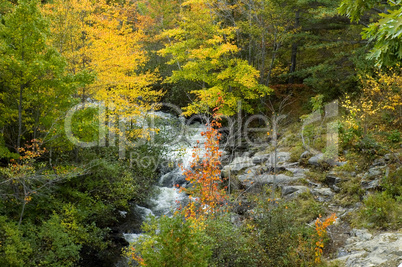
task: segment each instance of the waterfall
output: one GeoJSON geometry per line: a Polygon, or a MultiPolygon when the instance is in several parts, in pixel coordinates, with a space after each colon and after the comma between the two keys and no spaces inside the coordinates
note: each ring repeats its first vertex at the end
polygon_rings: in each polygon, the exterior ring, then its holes
{"type": "MultiPolygon", "coordinates": [[[[184,192],[180,192],[180,189],[176,186],[185,187],[189,185],[185,179],[182,168],[178,167],[179,163],[186,169],[190,167],[193,157],[192,158],[194,147],[198,144],[200,147],[200,152],[203,156],[203,145],[205,138],[201,133],[207,130],[206,126],[197,122],[188,126],[184,126],[184,120],[162,112],[153,112],[154,115],[166,120],[166,123],[160,127],[160,133],[165,135],[171,138],[172,144],[164,144],[170,148],[167,157],[175,164],[170,169],[159,178],[158,186],[156,185],[158,194],[154,198],[150,199],[148,204],[149,208],[147,208],[136,205],[135,212],[141,215],[141,220],[146,220],[147,216],[161,216],[163,215],[172,216],[175,210],[187,204],[188,197],[184,192]],[[180,141],[178,141],[176,129],[171,125],[180,124],[185,127],[180,136],[180,141]]],[[[124,233],[123,236],[129,242],[134,242],[142,233],[124,233]]]]}

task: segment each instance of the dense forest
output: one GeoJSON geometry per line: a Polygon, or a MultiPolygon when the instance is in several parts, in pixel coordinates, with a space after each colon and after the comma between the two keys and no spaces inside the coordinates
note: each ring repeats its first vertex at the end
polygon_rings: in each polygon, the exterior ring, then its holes
{"type": "Polygon", "coordinates": [[[402,69],[402,1],[398,0],[187,0],[0,0],[0,266],[119,266],[207,266],[344,266],[331,260],[337,248],[334,236],[326,234],[331,224],[340,221],[355,228],[363,227],[375,231],[398,231],[402,225],[402,69]],[[140,231],[142,235],[130,244],[124,240],[122,226],[130,219],[124,215],[137,205],[144,206],[159,193],[156,186],[161,176],[174,168],[180,168],[184,183],[171,184],[187,197],[173,213],[146,219],[140,231]],[[201,136],[206,140],[195,146],[189,167],[172,160],[171,136],[160,128],[180,125],[185,127],[198,123],[207,125],[201,136]],[[280,155],[290,155],[285,159],[303,169],[302,179],[283,185],[281,178],[296,177],[294,165],[281,164],[280,155]],[[329,185],[330,202],[314,194],[325,184],[329,185]],[[235,158],[240,152],[253,161],[248,165],[235,158]],[[342,219],[333,206],[351,210],[342,219]],[[308,190],[292,197],[285,197],[291,185],[294,191],[308,190]],[[274,179],[270,182],[257,182],[262,173],[274,179]],[[264,154],[274,155],[270,163],[264,163],[264,154]],[[147,164],[133,164],[133,154],[137,160],[147,164]],[[251,127],[256,130],[249,135],[246,130],[251,127]],[[321,157],[317,164],[313,157],[321,157]]]}

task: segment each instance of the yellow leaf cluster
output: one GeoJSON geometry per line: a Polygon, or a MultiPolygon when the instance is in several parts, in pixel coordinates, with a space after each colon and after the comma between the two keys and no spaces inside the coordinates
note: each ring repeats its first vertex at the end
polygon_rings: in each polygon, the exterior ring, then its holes
{"type": "Polygon", "coordinates": [[[148,61],[148,57],[142,43],[147,37],[143,30],[130,19],[132,10],[128,4],[112,4],[105,0],[56,0],[43,7],[44,11],[52,20],[53,43],[65,57],[69,64],[69,70],[73,73],[87,71],[96,75],[94,82],[81,88],[79,94],[83,102],[88,98],[114,106],[107,111],[117,115],[128,118],[139,114],[150,107],[148,103],[158,100],[163,93],[159,91],[154,91],[151,87],[159,78],[157,73],[141,70],[148,61]]]}

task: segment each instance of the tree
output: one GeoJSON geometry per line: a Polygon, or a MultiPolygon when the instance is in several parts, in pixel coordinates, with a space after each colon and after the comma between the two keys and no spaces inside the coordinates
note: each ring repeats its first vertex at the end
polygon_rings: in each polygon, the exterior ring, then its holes
{"type": "Polygon", "coordinates": [[[368,11],[375,11],[379,16],[375,16],[380,19],[367,25],[362,32],[362,37],[372,43],[374,44],[368,56],[369,59],[374,59],[377,66],[392,66],[399,63],[402,58],[402,46],[401,42],[402,36],[402,1],[390,1],[392,0],[384,1],[377,0],[361,1],[343,0],[340,5],[339,10],[340,14],[348,16],[352,22],[359,22],[368,11]]]}
{"type": "MultiPolygon", "coordinates": [[[[250,65],[259,70],[259,82],[270,86],[273,90],[280,84],[291,84],[287,87],[291,89],[293,85],[303,83],[316,93],[322,93],[328,98],[336,97],[339,92],[355,89],[356,81],[356,64],[362,62],[359,50],[363,42],[359,40],[360,26],[352,24],[346,19],[337,14],[338,1],[321,0],[317,1],[304,1],[260,0],[258,1],[212,1],[217,16],[224,27],[237,27],[234,42],[240,49],[238,54],[240,58],[247,60],[250,65]]],[[[265,100],[263,98],[261,110],[262,112],[265,100]]]]}
{"type": "Polygon", "coordinates": [[[193,154],[193,160],[190,169],[184,170],[184,175],[186,176],[186,180],[191,183],[191,190],[181,189],[186,191],[190,194],[189,198],[190,202],[186,208],[185,206],[185,214],[188,219],[197,221],[205,219],[206,216],[215,214],[221,209],[222,203],[226,200],[227,196],[225,190],[220,188],[221,179],[220,160],[221,153],[219,150],[219,141],[221,136],[217,129],[222,125],[215,119],[208,125],[207,131],[201,134],[206,137],[205,148],[205,154],[200,156],[199,149],[196,148],[193,154]]]}
{"type": "Polygon", "coordinates": [[[190,92],[195,96],[195,100],[186,109],[186,114],[209,112],[213,109],[219,96],[223,97],[224,105],[220,111],[225,115],[233,115],[237,110],[238,101],[243,99],[242,108],[251,113],[253,109],[250,100],[256,99],[269,93],[269,88],[258,83],[259,72],[245,61],[237,57],[239,49],[234,43],[235,27],[224,27],[218,19],[210,5],[210,1],[187,1],[182,4],[182,9],[178,26],[174,29],[165,31],[162,35],[172,39],[171,43],[166,44],[165,48],[159,51],[161,54],[172,58],[167,64],[177,64],[178,68],[166,81],[173,83],[181,81],[190,81],[197,84],[197,88],[190,88],[190,92]]]}
{"type": "Polygon", "coordinates": [[[70,72],[84,71],[97,75],[95,80],[91,85],[81,87],[80,97],[84,103],[88,98],[95,100],[113,104],[114,109],[113,113],[127,118],[140,113],[139,106],[145,106],[145,110],[149,108],[148,102],[156,101],[162,95],[161,91],[152,90],[151,85],[158,80],[157,72],[141,71],[148,59],[146,51],[144,51],[142,42],[146,37],[145,33],[134,20],[129,12],[133,11],[132,7],[128,4],[109,3],[105,0],[93,2],[88,0],[82,1],[73,0],[65,1],[57,0],[45,7],[45,11],[54,23],[52,30],[54,36],[53,43],[68,60],[70,72]],[[144,101],[138,102],[139,97],[144,101]]]}
{"type": "Polygon", "coordinates": [[[10,149],[13,148],[18,154],[24,140],[35,139],[51,128],[55,121],[62,116],[64,111],[71,105],[71,96],[74,91],[76,78],[65,73],[66,62],[60,54],[48,44],[49,30],[49,24],[43,17],[38,7],[38,1],[21,0],[12,12],[4,16],[4,24],[0,24],[0,110],[3,115],[0,119],[0,123],[4,128],[4,138],[10,149]]]}

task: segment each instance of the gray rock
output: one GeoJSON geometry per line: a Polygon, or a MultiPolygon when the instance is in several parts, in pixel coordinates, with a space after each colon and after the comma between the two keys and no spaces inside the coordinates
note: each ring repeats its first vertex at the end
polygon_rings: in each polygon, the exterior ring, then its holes
{"type": "Polygon", "coordinates": [[[178,184],[181,186],[182,186],[187,183],[187,182],[184,175],[182,174],[180,170],[177,170],[170,172],[161,176],[160,180],[159,181],[159,185],[166,187],[172,187],[178,184]]]}
{"type": "Polygon", "coordinates": [[[348,163],[346,162],[339,162],[332,159],[326,159],[324,154],[322,153],[318,153],[320,154],[315,155],[308,160],[308,162],[310,165],[319,166],[324,162],[332,166],[343,166],[348,163]]]}
{"type": "Polygon", "coordinates": [[[307,151],[305,151],[300,155],[300,159],[307,158],[312,155],[310,152],[306,150],[307,151]]]}
{"type": "Polygon", "coordinates": [[[304,179],[308,182],[308,186],[311,187],[320,187],[321,185],[317,183],[312,182],[308,179],[304,179]]]}
{"type": "Polygon", "coordinates": [[[252,163],[255,164],[261,164],[267,161],[268,159],[269,161],[269,155],[264,155],[258,156],[259,155],[255,156],[252,159],[252,163]]]}
{"type": "Polygon", "coordinates": [[[371,168],[368,170],[369,171],[365,173],[363,177],[366,179],[371,179],[378,176],[382,175],[383,173],[384,166],[379,166],[371,168]]]}
{"type": "Polygon", "coordinates": [[[389,154],[385,154],[384,157],[385,161],[389,161],[393,159],[395,159],[395,158],[400,156],[400,153],[387,153],[389,154]]]}
{"type": "Polygon", "coordinates": [[[308,160],[308,163],[311,165],[318,166],[322,165],[321,164],[324,160],[324,154],[322,153],[320,153],[312,157],[308,160]]]}
{"type": "MultiPolygon", "coordinates": [[[[275,161],[274,160],[275,154],[274,152],[268,153],[258,152],[252,157],[251,162],[254,164],[262,164],[273,165],[275,161]]],[[[277,164],[284,163],[290,159],[290,152],[277,151],[277,164]]]]}
{"type": "Polygon", "coordinates": [[[330,172],[326,175],[326,179],[325,180],[328,185],[332,186],[337,184],[341,182],[342,180],[342,179],[338,177],[338,175],[334,172],[330,172]]]}
{"type": "Polygon", "coordinates": [[[236,157],[230,164],[223,167],[221,171],[222,177],[225,177],[223,178],[229,177],[229,171],[230,173],[231,174],[236,174],[245,169],[251,167],[255,165],[249,157],[236,157]]]}
{"type": "MultiPolygon", "coordinates": [[[[291,153],[289,152],[285,152],[279,151],[281,152],[277,152],[277,160],[278,164],[280,162],[285,162],[290,160],[291,153]]],[[[274,155],[274,151],[272,154],[271,152],[271,159],[273,159],[274,155]]]]}
{"type": "Polygon", "coordinates": [[[230,214],[230,217],[231,223],[237,227],[240,227],[241,225],[241,216],[235,213],[231,213],[233,214],[230,214]]]}
{"type": "Polygon", "coordinates": [[[335,163],[335,166],[343,166],[347,164],[347,161],[343,162],[335,161],[334,165],[335,163]]]}
{"type": "Polygon", "coordinates": [[[333,184],[332,189],[333,189],[335,193],[339,193],[341,190],[338,186],[334,185],[333,184]]]}
{"type": "Polygon", "coordinates": [[[386,165],[385,160],[384,158],[378,158],[380,159],[375,159],[372,165],[373,167],[378,166],[382,166],[386,165]]]}
{"type": "Polygon", "coordinates": [[[318,198],[316,199],[320,202],[324,202],[329,201],[334,197],[334,194],[330,188],[315,188],[311,190],[312,194],[318,198]]]}
{"type": "Polygon", "coordinates": [[[287,167],[286,166],[286,170],[292,172],[292,173],[294,177],[303,178],[307,175],[304,174],[310,170],[307,169],[299,168],[287,167]]]}
{"type": "Polygon", "coordinates": [[[367,190],[371,190],[380,188],[381,187],[380,184],[379,180],[375,179],[377,180],[366,181],[368,180],[362,180],[361,183],[361,187],[367,190]]]}
{"type": "MultiPolygon", "coordinates": [[[[273,184],[274,180],[274,175],[268,174],[253,175],[249,173],[249,174],[238,175],[237,177],[241,183],[245,186],[257,185],[272,184],[273,184]]],[[[278,184],[287,184],[291,182],[300,179],[297,177],[292,177],[282,174],[277,174],[275,179],[275,183],[278,184]]]]}
{"type": "Polygon", "coordinates": [[[305,192],[307,192],[309,190],[308,187],[304,186],[282,186],[282,191],[281,189],[282,195],[282,196],[286,196],[292,194],[293,196],[293,193],[298,192],[299,194],[305,192]]]}
{"type": "Polygon", "coordinates": [[[371,235],[367,229],[352,229],[352,231],[350,233],[352,237],[355,237],[361,242],[365,241],[370,240],[373,238],[372,233],[371,235]]]}
{"type": "Polygon", "coordinates": [[[351,232],[351,237],[346,240],[346,245],[338,250],[338,254],[340,257],[334,259],[344,264],[344,266],[351,267],[382,266],[398,266],[402,261],[402,233],[381,233],[374,235],[370,234],[366,229],[353,229],[351,232]]]}

